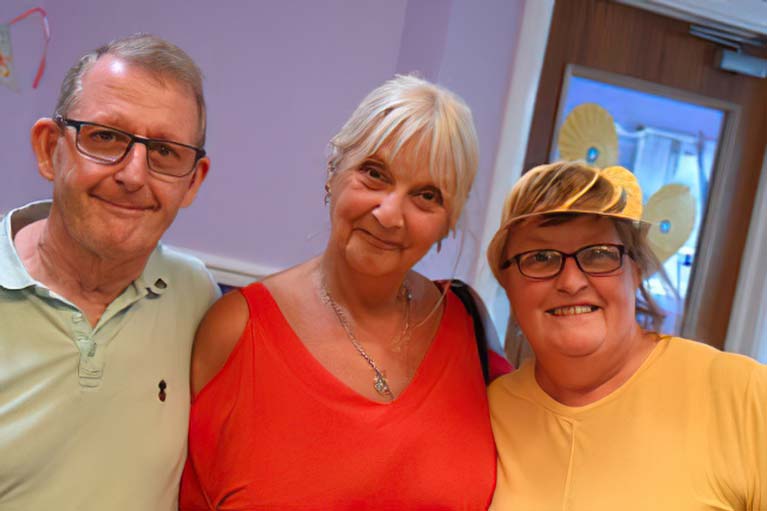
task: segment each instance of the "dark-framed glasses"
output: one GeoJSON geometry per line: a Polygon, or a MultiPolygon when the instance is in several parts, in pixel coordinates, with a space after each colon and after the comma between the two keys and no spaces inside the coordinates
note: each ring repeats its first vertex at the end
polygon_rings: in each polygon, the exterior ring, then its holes
{"type": "Polygon", "coordinates": [[[149,169],[159,174],[175,177],[184,177],[193,171],[198,161],[206,155],[205,150],[197,147],[169,140],[144,138],[112,127],[90,122],[75,120],[56,115],[54,119],[61,127],[73,127],[76,131],[76,146],[79,152],[87,158],[98,163],[109,165],[117,164],[122,161],[136,143],[145,145],[147,165],[149,169]]]}
{"type": "Polygon", "coordinates": [[[572,253],[567,253],[552,249],[540,249],[523,252],[515,255],[501,263],[501,270],[505,270],[515,263],[523,276],[534,279],[546,279],[553,278],[560,274],[564,267],[567,258],[574,258],[579,269],[587,275],[598,276],[614,272],[621,268],[623,263],[623,257],[626,252],[624,246],[619,244],[597,244],[583,247],[572,253]]]}

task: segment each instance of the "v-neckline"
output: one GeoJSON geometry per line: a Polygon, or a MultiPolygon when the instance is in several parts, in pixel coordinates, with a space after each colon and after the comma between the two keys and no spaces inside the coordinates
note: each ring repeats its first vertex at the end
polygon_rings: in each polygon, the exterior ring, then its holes
{"type": "MultiPolygon", "coordinates": [[[[333,373],[315,357],[291,325],[270,290],[263,283],[259,283],[268,297],[270,306],[274,308],[276,314],[272,316],[278,321],[280,329],[289,332],[286,338],[274,339],[273,342],[288,342],[294,344],[286,350],[280,350],[282,355],[286,351],[296,357],[284,356],[286,364],[304,381],[311,387],[329,382],[337,390],[347,394],[360,404],[368,406],[399,407],[403,402],[407,402],[424,385],[419,385],[420,380],[426,378],[423,373],[428,373],[430,367],[441,351],[445,336],[446,320],[455,306],[452,294],[448,289],[442,306],[442,315],[435,333],[428,348],[409,383],[392,401],[387,402],[374,400],[364,395],[344,382],[333,373]]],[[[314,392],[326,393],[313,387],[314,392]]],[[[350,343],[350,349],[354,348],[350,343]]],[[[361,362],[365,361],[360,357],[361,362]]]]}

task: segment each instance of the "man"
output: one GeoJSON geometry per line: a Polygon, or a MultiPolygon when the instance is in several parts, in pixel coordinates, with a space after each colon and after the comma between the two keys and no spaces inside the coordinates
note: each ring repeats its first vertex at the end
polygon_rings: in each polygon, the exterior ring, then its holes
{"type": "Polygon", "coordinates": [[[26,205],[5,215],[0,231],[0,510],[176,510],[178,482],[184,462],[189,404],[188,376],[191,344],[197,324],[218,293],[202,263],[157,244],[180,208],[191,204],[211,164],[204,151],[205,113],[200,70],[182,50],[154,36],[136,35],[114,42],[82,57],[64,79],[54,117],[36,121],[30,135],[40,174],[53,184],[53,200],[26,205]]]}

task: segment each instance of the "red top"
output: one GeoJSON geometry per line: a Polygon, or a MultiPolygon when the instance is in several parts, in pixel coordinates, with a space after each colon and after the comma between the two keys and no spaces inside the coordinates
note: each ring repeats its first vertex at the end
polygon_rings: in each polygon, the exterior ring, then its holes
{"type": "Polygon", "coordinates": [[[182,511],[202,510],[305,509],[340,510],[386,509],[407,510],[487,509],[494,489],[496,460],[485,390],[470,318],[457,297],[450,292],[437,334],[409,386],[393,403],[383,404],[365,398],[334,377],[309,352],[287,322],[268,290],[261,284],[253,284],[241,290],[249,305],[250,317],[242,335],[223,368],[193,401],[190,424],[189,455],[181,483],[180,507],[182,511]]]}

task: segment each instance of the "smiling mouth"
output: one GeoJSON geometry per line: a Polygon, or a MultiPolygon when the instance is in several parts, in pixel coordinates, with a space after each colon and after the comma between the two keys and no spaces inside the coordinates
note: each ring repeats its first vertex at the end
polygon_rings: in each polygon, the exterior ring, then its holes
{"type": "Polygon", "coordinates": [[[152,206],[148,206],[129,204],[123,204],[114,202],[97,196],[92,196],[96,199],[112,207],[127,211],[139,212],[148,211],[152,211],[156,209],[156,208],[152,206]]]}
{"type": "Polygon", "coordinates": [[[574,305],[572,306],[559,307],[547,310],[547,314],[550,314],[556,316],[571,316],[591,313],[599,310],[599,307],[591,305],[574,305]]]}
{"type": "Polygon", "coordinates": [[[367,240],[373,245],[381,249],[386,250],[401,250],[405,247],[399,242],[385,240],[378,237],[368,231],[363,229],[359,229],[359,232],[363,233],[367,240]]]}

